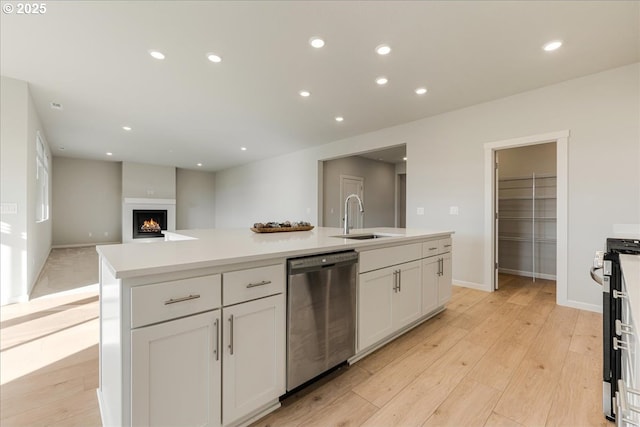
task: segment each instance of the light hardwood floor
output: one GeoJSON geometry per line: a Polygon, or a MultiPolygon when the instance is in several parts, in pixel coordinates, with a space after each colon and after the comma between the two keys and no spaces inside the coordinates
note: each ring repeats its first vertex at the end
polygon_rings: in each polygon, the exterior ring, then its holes
{"type": "MultiPolygon", "coordinates": [[[[580,426],[609,424],[601,414],[601,316],[594,313],[555,306],[555,283],[506,276],[500,291],[492,294],[456,286],[447,310],[354,365],[336,372],[283,401],[283,407],[257,422],[253,426],[417,426],[421,425],[474,426],[580,426]]],[[[99,426],[100,420],[95,390],[98,385],[98,294],[91,291],[36,299],[27,303],[1,307],[0,316],[0,426],[99,426]]]]}

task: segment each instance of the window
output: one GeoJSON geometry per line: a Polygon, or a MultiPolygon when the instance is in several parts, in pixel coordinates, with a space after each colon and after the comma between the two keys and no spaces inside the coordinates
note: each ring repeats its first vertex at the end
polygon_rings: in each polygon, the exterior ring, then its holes
{"type": "Polygon", "coordinates": [[[44,144],[39,133],[37,133],[36,142],[36,222],[42,222],[49,219],[49,193],[48,189],[49,169],[49,159],[46,152],[44,144]]]}

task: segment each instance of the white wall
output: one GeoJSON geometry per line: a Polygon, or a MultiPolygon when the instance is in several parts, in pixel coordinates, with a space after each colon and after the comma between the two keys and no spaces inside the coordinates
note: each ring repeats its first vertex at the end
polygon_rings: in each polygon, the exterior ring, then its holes
{"type": "Polygon", "coordinates": [[[122,167],[120,162],[113,162],[62,157],[55,156],[53,160],[53,171],[52,175],[53,193],[52,209],[53,213],[53,246],[69,246],[85,244],[96,244],[120,241],[121,235],[122,175],[122,167]]]}
{"type": "Polygon", "coordinates": [[[27,177],[27,248],[28,260],[27,273],[28,293],[30,293],[43,267],[50,252],[52,244],[52,215],[51,211],[52,193],[52,181],[51,177],[52,161],[52,155],[41,123],[31,96],[27,94],[28,98],[27,123],[27,138],[26,142],[27,152],[27,165],[26,169],[27,177]],[[36,222],[36,205],[38,198],[38,191],[36,177],[36,140],[38,133],[42,139],[48,161],[48,182],[49,220],[36,222]]]}
{"type": "MultiPolygon", "coordinates": [[[[0,221],[1,261],[0,305],[26,300],[51,248],[51,219],[39,223],[35,221],[35,206],[37,198],[35,165],[36,161],[36,135],[39,131],[48,156],[51,156],[46,139],[29,93],[28,85],[22,81],[1,77],[0,90],[1,105],[0,110],[1,133],[0,138],[0,196],[3,208],[16,207],[15,213],[2,213],[0,221]]],[[[51,197],[51,186],[48,193],[51,197]]]]}
{"type": "Polygon", "coordinates": [[[162,166],[129,162],[122,162],[122,198],[129,198],[176,199],[176,168],[169,166],[162,166]]]}
{"type": "Polygon", "coordinates": [[[313,148],[219,172],[216,178],[216,227],[245,227],[261,218],[286,218],[304,215],[313,223],[318,223],[318,161],[407,142],[407,227],[455,230],[454,280],[482,284],[484,275],[484,239],[484,143],[568,129],[571,133],[569,140],[568,236],[568,301],[596,307],[601,304],[601,290],[588,276],[595,249],[602,249],[615,224],[638,223],[640,216],[640,134],[639,123],[640,64],[636,63],[517,95],[313,148]],[[451,205],[459,206],[459,216],[448,215],[451,205]],[[425,216],[416,215],[416,207],[425,207],[425,216]]]}
{"type": "Polygon", "coordinates": [[[395,165],[358,156],[352,156],[324,162],[323,185],[324,201],[323,205],[324,215],[324,227],[341,227],[343,223],[341,216],[341,206],[345,203],[340,198],[340,175],[348,175],[362,177],[364,181],[364,191],[363,195],[365,212],[364,217],[364,227],[393,227],[395,218],[395,165]]]}
{"type": "Polygon", "coordinates": [[[178,168],[176,171],[176,227],[178,230],[183,229],[203,229],[215,227],[215,173],[191,170],[178,168]]]}

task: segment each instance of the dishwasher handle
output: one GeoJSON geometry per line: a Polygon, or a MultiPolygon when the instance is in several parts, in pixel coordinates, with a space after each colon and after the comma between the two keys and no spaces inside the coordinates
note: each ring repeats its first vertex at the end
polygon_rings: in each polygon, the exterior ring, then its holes
{"type": "Polygon", "coordinates": [[[308,257],[298,258],[288,260],[288,275],[295,275],[302,274],[314,271],[321,271],[328,268],[333,268],[351,265],[358,263],[358,253],[354,251],[347,252],[344,252],[321,255],[316,255],[308,257]]]}

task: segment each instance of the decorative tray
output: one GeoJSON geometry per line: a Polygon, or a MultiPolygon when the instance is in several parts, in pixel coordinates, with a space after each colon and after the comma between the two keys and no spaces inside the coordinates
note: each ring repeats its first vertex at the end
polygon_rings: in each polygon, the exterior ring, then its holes
{"type": "Polygon", "coordinates": [[[288,232],[295,231],[308,231],[314,228],[310,223],[302,221],[296,222],[284,221],[286,222],[278,222],[256,223],[250,228],[253,232],[260,233],[288,232]]]}
{"type": "Polygon", "coordinates": [[[267,228],[260,228],[250,227],[251,231],[258,233],[267,233],[282,232],[303,231],[307,231],[312,230],[315,226],[297,226],[295,227],[289,227],[267,228]]]}

